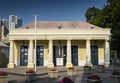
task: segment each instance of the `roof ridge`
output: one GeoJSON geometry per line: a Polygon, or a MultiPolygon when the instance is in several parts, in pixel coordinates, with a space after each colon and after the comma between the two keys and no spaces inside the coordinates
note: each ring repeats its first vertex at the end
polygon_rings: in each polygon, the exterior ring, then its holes
{"type": "MultiPolygon", "coordinates": [[[[101,27],[91,24],[87,22],[79,21],[37,21],[37,27],[40,28],[51,28],[49,27],[54,28],[58,28],[60,26],[63,28],[91,28],[94,29],[92,28],[96,29],[100,29],[101,27]]],[[[19,28],[33,28],[34,26],[35,21],[32,22],[27,24],[19,28]]]]}

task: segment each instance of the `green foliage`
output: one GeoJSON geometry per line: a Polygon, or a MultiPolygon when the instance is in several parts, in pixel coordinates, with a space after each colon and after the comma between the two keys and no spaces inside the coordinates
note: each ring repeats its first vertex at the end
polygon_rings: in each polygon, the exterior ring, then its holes
{"type": "Polygon", "coordinates": [[[93,18],[94,20],[94,18],[100,10],[100,9],[93,7],[89,8],[86,12],[85,15],[87,19],[87,22],[90,22],[93,18]]]}
{"type": "Polygon", "coordinates": [[[8,62],[8,58],[4,55],[6,54],[0,53],[0,68],[8,67],[7,66],[8,62]]]}
{"type": "MultiPolygon", "coordinates": [[[[120,0],[107,0],[107,4],[100,10],[98,11],[100,12],[96,12],[96,14],[94,16],[94,18],[91,18],[91,13],[95,13],[95,11],[92,11],[94,10],[90,8],[86,11],[85,15],[86,15],[87,22],[91,23],[104,28],[111,28],[112,37],[110,38],[112,38],[111,41],[112,39],[111,44],[111,49],[116,50],[117,50],[119,56],[120,54],[119,55],[120,45],[120,20],[119,22],[120,18],[120,0]],[[92,12],[89,12],[90,11],[92,12]]],[[[94,7],[94,9],[97,9],[97,8],[94,7]]]]}

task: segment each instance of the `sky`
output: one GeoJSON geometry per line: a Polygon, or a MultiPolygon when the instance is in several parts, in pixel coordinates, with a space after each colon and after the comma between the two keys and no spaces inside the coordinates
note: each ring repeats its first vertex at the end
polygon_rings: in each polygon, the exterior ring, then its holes
{"type": "Polygon", "coordinates": [[[85,14],[86,10],[90,7],[94,7],[93,6],[101,9],[106,4],[106,0],[0,0],[0,16],[1,18],[8,19],[9,15],[16,15],[22,18],[23,22],[23,24],[27,24],[34,21],[34,16],[35,14],[39,16],[37,16],[37,21],[86,21],[85,14]]]}

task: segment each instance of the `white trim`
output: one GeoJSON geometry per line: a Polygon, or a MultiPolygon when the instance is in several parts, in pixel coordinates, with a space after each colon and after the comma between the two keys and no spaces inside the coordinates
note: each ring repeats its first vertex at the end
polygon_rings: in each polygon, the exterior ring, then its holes
{"type": "Polygon", "coordinates": [[[104,65],[105,61],[103,60],[99,60],[98,66],[99,65],[104,65]]]}
{"type": "Polygon", "coordinates": [[[45,61],[44,59],[44,66],[47,66],[48,65],[48,61],[45,61]]]}
{"type": "Polygon", "coordinates": [[[20,63],[18,63],[20,62],[15,60],[14,62],[15,66],[19,66],[20,63]]]}
{"type": "MultiPolygon", "coordinates": [[[[110,34],[83,34],[69,33],[61,33],[63,34],[57,33],[37,33],[37,36],[72,36],[70,35],[75,36],[110,36],[110,34]]],[[[9,36],[34,36],[34,34],[32,33],[10,33],[9,36]]]]}
{"type": "Polygon", "coordinates": [[[100,53],[99,49],[100,51],[99,46],[98,44],[98,65],[102,64],[103,63],[105,62],[104,61],[100,59],[100,53]],[[102,61],[103,61],[103,62],[102,62],[102,61]]]}
{"type": "Polygon", "coordinates": [[[81,60],[80,57],[80,44],[78,44],[78,66],[80,66],[79,60],[80,61],[81,60]]]}
{"type": "Polygon", "coordinates": [[[18,50],[19,50],[18,59],[18,64],[19,62],[18,66],[20,66],[20,48],[21,44],[20,43],[18,50]]]}
{"type": "Polygon", "coordinates": [[[86,62],[86,60],[79,60],[79,66],[85,66],[86,62]]]}

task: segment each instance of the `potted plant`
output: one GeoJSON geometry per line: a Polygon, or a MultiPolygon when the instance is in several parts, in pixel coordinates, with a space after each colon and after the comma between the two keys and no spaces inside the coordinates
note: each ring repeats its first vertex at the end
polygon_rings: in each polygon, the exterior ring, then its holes
{"type": "Polygon", "coordinates": [[[74,67],[69,67],[67,70],[67,75],[71,76],[76,75],[76,71],[74,67]]]}
{"type": "Polygon", "coordinates": [[[69,77],[65,77],[63,78],[58,82],[61,83],[74,83],[69,77]]]}
{"type": "Polygon", "coordinates": [[[91,67],[86,65],[87,66],[82,67],[84,68],[84,74],[91,74],[91,67]]]}
{"type": "Polygon", "coordinates": [[[120,72],[116,71],[114,71],[111,76],[111,83],[120,83],[120,72]]]}
{"type": "Polygon", "coordinates": [[[101,78],[97,75],[91,75],[87,77],[87,82],[90,83],[102,83],[102,82],[101,78]]]}
{"type": "Polygon", "coordinates": [[[50,78],[58,78],[58,71],[54,68],[55,69],[50,69],[48,72],[49,79],[50,78]]]}
{"type": "Polygon", "coordinates": [[[116,64],[115,63],[111,63],[110,66],[110,70],[113,71],[115,70],[116,66],[116,64]]]}
{"type": "Polygon", "coordinates": [[[36,75],[35,71],[31,70],[27,70],[29,71],[26,71],[26,76],[25,74],[26,80],[27,81],[32,81],[36,79],[36,75]]]}
{"type": "Polygon", "coordinates": [[[101,73],[105,72],[105,66],[103,65],[98,65],[97,71],[101,73]]]}
{"type": "Polygon", "coordinates": [[[8,83],[8,79],[7,78],[8,74],[6,72],[0,71],[0,83],[8,83]]]}

